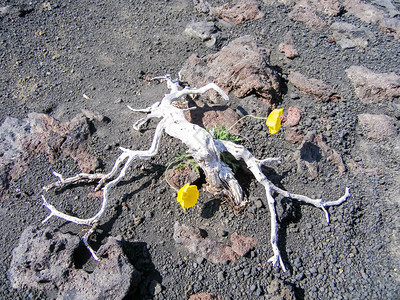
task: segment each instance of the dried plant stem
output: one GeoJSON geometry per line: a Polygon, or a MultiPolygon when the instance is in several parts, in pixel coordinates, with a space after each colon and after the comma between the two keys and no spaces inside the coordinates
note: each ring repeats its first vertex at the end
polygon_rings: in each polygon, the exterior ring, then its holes
{"type": "Polygon", "coordinates": [[[137,130],[151,118],[161,119],[156,128],[150,148],[146,151],[132,150],[120,147],[122,154],[118,157],[109,173],[105,174],[90,174],[82,173],[72,177],[64,179],[59,173],[53,173],[59,180],[43,188],[45,191],[83,182],[99,182],[95,190],[103,189],[103,197],[100,209],[93,217],[86,219],[77,218],[59,211],[42,196],[44,206],[50,210],[50,214],[42,223],[47,221],[54,216],[74,223],[91,227],[83,237],[83,241],[95,259],[99,260],[95,252],[88,243],[88,239],[95,230],[108,205],[110,190],[118,184],[126,175],[128,169],[135,160],[147,160],[156,155],[163,132],[182,141],[188,148],[188,152],[197,162],[200,168],[204,171],[207,183],[207,190],[214,194],[224,194],[233,200],[237,206],[243,206],[242,190],[230,167],[220,160],[220,152],[229,152],[238,160],[244,160],[248,167],[255,177],[265,188],[267,201],[271,216],[271,242],[274,255],[269,261],[275,265],[279,263],[282,269],[286,271],[277,243],[278,224],[275,208],[274,192],[290,198],[305,202],[322,209],[325,213],[327,221],[329,222],[329,214],[325,207],[342,204],[350,195],[348,189],[340,199],[330,202],[324,202],[320,199],[312,199],[302,195],[292,194],[277,187],[265,177],[261,169],[262,165],[267,163],[280,162],[280,158],[268,158],[260,161],[254,157],[249,150],[242,146],[228,141],[215,140],[205,129],[188,122],[184,116],[184,110],[175,107],[172,103],[184,95],[202,94],[212,89],[218,92],[224,99],[228,100],[228,96],[219,87],[212,83],[200,88],[187,88],[179,89],[179,83],[170,79],[168,76],[154,78],[166,80],[170,93],[165,95],[163,99],[144,109],[135,109],[128,107],[133,111],[147,113],[146,117],[138,120],[132,127],[137,130]]]}

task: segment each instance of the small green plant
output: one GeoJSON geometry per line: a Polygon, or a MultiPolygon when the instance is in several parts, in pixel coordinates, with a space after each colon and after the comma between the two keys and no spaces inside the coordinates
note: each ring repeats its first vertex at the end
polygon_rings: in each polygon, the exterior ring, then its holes
{"type": "Polygon", "coordinates": [[[189,166],[197,173],[199,173],[199,166],[197,162],[193,158],[191,154],[179,152],[178,153],[175,157],[174,162],[181,162],[173,169],[177,170],[181,170],[186,167],[189,166]]]}
{"type": "MultiPolygon", "coordinates": [[[[234,142],[238,142],[242,140],[243,139],[236,135],[229,132],[229,128],[227,130],[225,125],[222,125],[221,129],[217,126],[216,125],[214,129],[210,130],[207,127],[206,130],[212,134],[214,139],[223,140],[234,142]]],[[[229,165],[232,169],[235,174],[239,167],[239,165],[233,156],[228,153],[222,152],[221,155],[221,160],[225,163],[229,165]]]]}
{"type": "Polygon", "coordinates": [[[210,131],[207,127],[206,130],[213,134],[213,137],[214,139],[223,140],[234,142],[238,142],[242,140],[240,137],[233,134],[229,132],[225,125],[221,125],[223,126],[220,128],[217,126],[212,130],[210,131]]]}
{"type": "Polygon", "coordinates": [[[229,165],[234,173],[236,173],[239,167],[239,165],[236,159],[228,152],[223,152],[219,155],[221,156],[221,160],[225,163],[229,165]]]}

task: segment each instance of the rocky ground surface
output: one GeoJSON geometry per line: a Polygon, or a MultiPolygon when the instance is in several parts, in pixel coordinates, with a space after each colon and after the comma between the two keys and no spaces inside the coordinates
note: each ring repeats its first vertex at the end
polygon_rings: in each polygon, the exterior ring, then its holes
{"type": "MultiPolygon", "coordinates": [[[[256,299],[400,299],[400,239],[399,235],[400,145],[400,5],[400,1],[318,0],[208,1],[197,0],[133,1],[1,1],[0,6],[0,140],[0,229],[0,299],[9,299],[256,299]],[[245,210],[237,211],[228,203],[200,189],[199,203],[184,213],[164,176],[165,169],[185,147],[180,141],[163,136],[158,155],[148,161],[135,163],[124,182],[112,191],[111,203],[91,241],[104,259],[99,263],[94,261],[76,237],[84,235],[84,228],[54,218],[40,225],[49,212],[42,206],[42,187],[55,181],[53,170],[68,177],[80,172],[109,171],[120,152],[118,146],[144,150],[149,147],[157,120],[152,120],[139,133],[130,126],[143,115],[128,110],[126,104],[142,109],[160,100],[167,91],[165,84],[148,79],[168,73],[177,78],[179,70],[183,80],[194,87],[213,81],[230,94],[228,103],[211,93],[196,100],[200,112],[191,111],[187,117],[202,126],[229,125],[243,115],[267,116],[272,108],[284,108],[285,125],[276,135],[270,135],[263,120],[247,118],[232,130],[243,137],[243,142],[258,158],[282,156],[282,164],[265,167],[264,172],[272,182],[288,191],[334,201],[349,187],[352,195],[343,205],[329,208],[331,222],[327,224],[322,210],[277,196],[276,203],[279,222],[279,246],[287,273],[267,262],[272,253],[270,242],[270,217],[263,189],[243,167],[236,172],[249,202],[245,210]]],[[[44,194],[59,209],[80,217],[91,217],[98,209],[102,194],[93,192],[93,186],[80,185],[44,194]]]]}

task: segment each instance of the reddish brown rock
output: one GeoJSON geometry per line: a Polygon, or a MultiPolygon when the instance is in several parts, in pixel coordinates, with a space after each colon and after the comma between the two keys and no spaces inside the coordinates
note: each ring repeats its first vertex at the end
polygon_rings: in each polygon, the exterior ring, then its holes
{"type": "Polygon", "coordinates": [[[296,5],[293,9],[288,15],[291,20],[305,24],[308,27],[313,30],[320,29],[325,29],[328,25],[323,19],[316,14],[315,10],[309,7],[305,7],[300,5],[296,5]]]}
{"type": "Polygon", "coordinates": [[[347,0],[345,1],[344,2],[344,6],[347,12],[357,17],[363,21],[369,23],[377,23],[381,21],[385,16],[385,12],[381,10],[374,6],[373,5],[364,3],[359,0],[347,0]]]}
{"type": "Polygon", "coordinates": [[[226,21],[232,22],[236,25],[248,20],[254,20],[262,18],[265,15],[259,10],[257,1],[253,0],[235,0],[213,9],[213,14],[217,17],[226,21]]]}
{"type": "Polygon", "coordinates": [[[252,238],[233,233],[231,237],[232,246],[229,246],[223,243],[215,241],[209,238],[202,237],[200,229],[195,227],[182,225],[177,222],[174,226],[174,238],[175,242],[184,246],[189,252],[206,259],[213,263],[222,263],[228,261],[235,261],[239,256],[243,256],[257,245],[257,241],[252,238]]]}
{"type": "Polygon", "coordinates": [[[178,224],[180,223],[175,223],[174,228],[174,239],[176,243],[181,244],[188,250],[188,252],[204,258],[208,260],[213,263],[222,263],[228,261],[235,261],[238,257],[231,247],[220,242],[215,241],[209,238],[202,238],[201,232],[199,228],[183,225],[178,224]]]}
{"type": "Polygon", "coordinates": [[[208,293],[202,292],[204,293],[194,294],[189,297],[189,300],[220,300],[221,298],[218,294],[214,293],[208,293]]]}
{"type": "Polygon", "coordinates": [[[342,12],[343,8],[343,7],[340,0],[302,0],[299,2],[304,4],[302,5],[306,5],[307,2],[312,8],[319,12],[326,14],[330,16],[337,16],[342,12]]]}
{"type": "Polygon", "coordinates": [[[358,123],[363,133],[367,138],[377,142],[385,140],[398,134],[395,125],[395,119],[386,115],[361,114],[358,117],[358,123]]]}
{"type": "Polygon", "coordinates": [[[287,128],[285,131],[285,139],[290,142],[294,144],[296,143],[300,143],[303,141],[304,135],[300,129],[294,128],[287,128]]]}
{"type": "Polygon", "coordinates": [[[284,125],[282,126],[287,127],[293,127],[299,124],[300,119],[301,117],[301,113],[299,109],[294,107],[289,107],[284,125]]]}
{"type": "Polygon", "coordinates": [[[99,160],[88,152],[88,140],[91,134],[90,123],[95,120],[103,121],[103,117],[87,112],[77,116],[69,122],[59,122],[46,114],[32,113],[28,114],[28,118],[21,120],[13,118],[7,118],[0,127],[0,161],[0,198],[4,198],[9,182],[18,178],[37,153],[44,153],[48,155],[50,163],[61,155],[69,156],[76,161],[83,172],[90,172],[95,170],[99,165],[99,160]]]}
{"type": "MultiPolygon", "coordinates": [[[[224,106],[208,105],[198,101],[196,103],[197,108],[194,110],[189,110],[185,112],[185,116],[187,120],[191,123],[198,125],[202,127],[211,129],[217,127],[222,128],[222,126],[229,128],[239,120],[239,115],[232,109],[228,107],[224,106]]],[[[240,126],[240,124],[238,124],[229,131],[234,134],[238,134],[240,126]]]]}
{"type": "MultiPolygon", "coordinates": [[[[255,94],[262,100],[271,106],[280,96],[280,80],[278,74],[268,65],[269,57],[266,50],[257,46],[254,40],[251,36],[244,36],[233,41],[223,48],[217,53],[200,58],[196,55],[192,55],[185,63],[180,73],[183,80],[188,82],[190,86],[195,87],[203,86],[208,83],[213,82],[219,86],[227,93],[232,91],[236,97],[242,98],[250,94],[255,94]]],[[[212,101],[216,101],[221,98],[216,92],[206,93],[212,101]]]]}
{"type": "Polygon", "coordinates": [[[174,187],[178,189],[179,189],[188,183],[192,184],[200,178],[200,176],[199,172],[194,171],[192,167],[190,166],[185,166],[182,168],[178,169],[172,168],[174,169],[169,169],[166,175],[168,182],[169,183],[174,187]]]}
{"type": "Polygon", "coordinates": [[[29,156],[39,152],[48,154],[50,162],[53,162],[55,158],[62,154],[69,156],[76,161],[83,172],[87,172],[94,171],[99,164],[98,158],[89,155],[87,141],[91,133],[89,123],[89,118],[84,114],[78,115],[69,122],[62,123],[45,114],[32,113],[27,116],[31,124],[31,133],[23,143],[23,147],[27,149],[29,156]]]}
{"type": "Polygon", "coordinates": [[[236,232],[231,235],[232,249],[232,250],[240,256],[243,256],[249,252],[250,250],[255,248],[257,244],[257,242],[255,239],[241,235],[240,235],[236,232]]]}
{"type": "MultiPolygon", "coordinates": [[[[383,10],[371,4],[364,3],[359,0],[345,0],[344,5],[348,13],[352,14],[360,19],[365,22],[370,23],[378,24],[380,30],[385,33],[393,35],[395,39],[400,39],[400,20],[392,17],[399,13],[392,4],[391,7],[386,7],[389,13],[388,14],[383,10]]],[[[383,2],[382,6],[386,6],[383,2]]]]}
{"type": "Polygon", "coordinates": [[[350,170],[356,174],[364,174],[368,176],[374,176],[381,175],[382,173],[382,171],[378,168],[365,168],[361,165],[355,161],[353,159],[349,158],[347,164],[348,165],[350,170]]]}
{"type": "Polygon", "coordinates": [[[320,101],[328,101],[331,96],[335,94],[334,90],[322,81],[318,79],[309,78],[302,74],[298,72],[291,72],[288,77],[289,82],[293,84],[297,88],[304,94],[314,96],[315,100],[320,101]]]}
{"type": "Polygon", "coordinates": [[[352,66],[346,70],[347,75],[352,82],[355,89],[355,93],[362,103],[373,103],[400,97],[400,76],[399,76],[393,72],[391,73],[376,73],[369,69],[365,67],[359,66],[352,66]]]}
{"type": "Polygon", "coordinates": [[[294,47],[294,40],[292,32],[288,32],[285,36],[282,43],[279,44],[279,51],[283,52],[287,58],[293,59],[294,58],[298,56],[298,52],[297,51],[294,47]]]}
{"type": "Polygon", "coordinates": [[[324,14],[330,16],[336,16],[340,14],[343,9],[342,3],[338,0],[301,0],[299,1],[293,1],[295,4],[292,11],[288,14],[290,19],[303,23],[311,29],[313,30],[318,29],[325,29],[328,25],[326,21],[317,14],[324,14]]]}
{"type": "Polygon", "coordinates": [[[284,53],[286,57],[292,59],[298,56],[298,53],[296,49],[295,49],[293,44],[280,43],[279,46],[279,51],[284,53]]]}
{"type": "Polygon", "coordinates": [[[331,148],[327,145],[323,136],[321,135],[316,135],[312,133],[308,133],[304,138],[302,143],[298,149],[295,153],[295,158],[297,162],[298,168],[298,172],[300,173],[307,169],[307,171],[310,179],[314,179],[318,177],[321,158],[325,157],[330,160],[335,164],[337,168],[339,173],[343,174],[346,169],[341,156],[335,150],[331,148]]]}

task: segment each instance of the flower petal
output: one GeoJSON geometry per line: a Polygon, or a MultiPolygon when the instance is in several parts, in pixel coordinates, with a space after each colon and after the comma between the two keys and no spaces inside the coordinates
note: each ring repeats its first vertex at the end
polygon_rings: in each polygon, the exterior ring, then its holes
{"type": "Polygon", "coordinates": [[[197,202],[199,196],[199,192],[196,185],[191,185],[187,183],[178,191],[177,200],[185,211],[187,207],[188,208],[193,207],[197,202]]]}
{"type": "Polygon", "coordinates": [[[283,109],[274,109],[269,115],[266,121],[266,125],[268,126],[270,135],[271,134],[276,134],[279,130],[281,126],[281,121],[280,117],[283,113],[283,109]]]}

